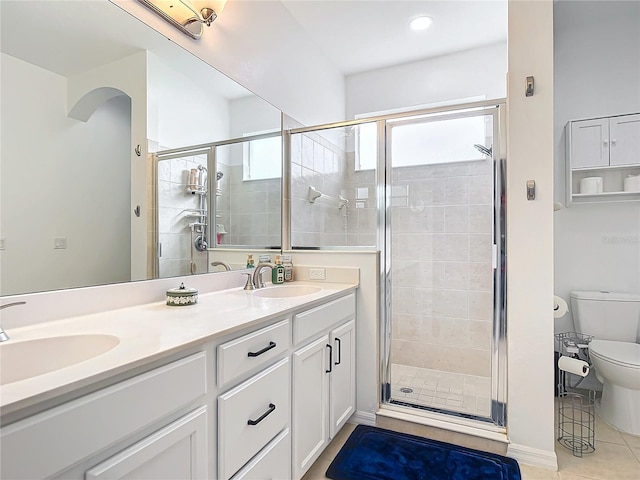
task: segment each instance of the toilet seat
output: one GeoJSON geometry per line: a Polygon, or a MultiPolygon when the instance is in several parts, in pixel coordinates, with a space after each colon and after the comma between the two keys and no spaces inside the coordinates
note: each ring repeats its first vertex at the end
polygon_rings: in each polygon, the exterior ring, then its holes
{"type": "Polygon", "coordinates": [[[589,345],[589,354],[596,357],[613,364],[629,368],[636,368],[640,369],[640,344],[629,342],[593,339],[589,345]]]}

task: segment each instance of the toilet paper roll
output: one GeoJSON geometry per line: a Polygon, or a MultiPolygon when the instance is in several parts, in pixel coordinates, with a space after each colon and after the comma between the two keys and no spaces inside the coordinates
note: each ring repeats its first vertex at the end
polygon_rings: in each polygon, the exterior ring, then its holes
{"type": "Polygon", "coordinates": [[[556,296],[554,296],[554,304],[553,308],[554,312],[554,317],[556,318],[560,318],[564,316],[568,311],[568,306],[566,301],[560,297],[556,296]]]}
{"type": "Polygon", "coordinates": [[[563,371],[584,377],[586,377],[589,373],[590,368],[588,363],[584,361],[574,358],[567,356],[561,356],[558,361],[558,368],[563,371]]]}
{"type": "Polygon", "coordinates": [[[597,194],[603,192],[603,177],[587,177],[580,180],[579,187],[580,193],[585,194],[597,194]]]}

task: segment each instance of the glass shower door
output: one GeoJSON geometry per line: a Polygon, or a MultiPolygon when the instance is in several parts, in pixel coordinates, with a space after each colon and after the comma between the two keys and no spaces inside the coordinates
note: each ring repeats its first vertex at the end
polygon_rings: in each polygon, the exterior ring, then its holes
{"type": "Polygon", "coordinates": [[[496,334],[500,328],[500,274],[496,269],[498,231],[496,222],[494,161],[492,147],[497,131],[497,108],[492,108],[387,121],[387,203],[386,207],[388,288],[387,311],[390,326],[388,376],[385,400],[390,403],[501,423],[496,409],[498,392],[497,378],[496,334]]]}

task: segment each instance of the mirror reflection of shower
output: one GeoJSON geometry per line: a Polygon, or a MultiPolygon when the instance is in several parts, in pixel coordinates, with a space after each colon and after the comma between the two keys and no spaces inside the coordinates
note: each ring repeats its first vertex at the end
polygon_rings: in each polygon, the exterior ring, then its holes
{"type": "Polygon", "coordinates": [[[195,168],[190,170],[189,181],[187,189],[193,195],[199,195],[197,211],[200,214],[195,221],[189,224],[191,231],[192,243],[190,269],[191,274],[196,274],[196,263],[194,259],[194,247],[196,251],[203,252],[207,250],[208,244],[206,235],[207,221],[207,188],[208,170],[203,165],[199,165],[195,168]]]}

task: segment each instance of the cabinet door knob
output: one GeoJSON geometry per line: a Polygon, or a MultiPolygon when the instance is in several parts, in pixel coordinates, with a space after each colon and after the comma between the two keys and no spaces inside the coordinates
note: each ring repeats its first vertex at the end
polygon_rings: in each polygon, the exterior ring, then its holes
{"type": "Polygon", "coordinates": [[[608,141],[606,140],[605,139],[603,143],[605,147],[606,146],[608,145],[608,141]]]}
{"type": "Polygon", "coordinates": [[[615,139],[611,139],[611,144],[614,145],[615,145],[617,140],[615,139]]]}

